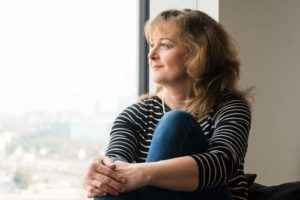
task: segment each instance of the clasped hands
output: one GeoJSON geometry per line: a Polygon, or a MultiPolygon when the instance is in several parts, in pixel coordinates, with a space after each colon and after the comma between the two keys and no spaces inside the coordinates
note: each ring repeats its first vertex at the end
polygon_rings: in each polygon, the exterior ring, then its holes
{"type": "Polygon", "coordinates": [[[88,168],[85,174],[84,179],[84,187],[87,193],[87,197],[104,196],[108,194],[115,196],[117,196],[121,193],[128,192],[134,190],[143,186],[147,185],[147,180],[144,173],[143,168],[143,163],[129,163],[121,161],[117,161],[113,162],[109,157],[101,156],[92,162],[88,168]]]}

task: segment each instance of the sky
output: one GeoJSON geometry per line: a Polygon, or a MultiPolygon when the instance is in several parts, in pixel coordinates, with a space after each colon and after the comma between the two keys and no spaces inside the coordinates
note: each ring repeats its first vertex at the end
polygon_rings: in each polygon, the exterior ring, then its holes
{"type": "Polygon", "coordinates": [[[0,108],[1,112],[16,113],[21,113],[34,110],[57,111],[68,109],[80,110],[87,113],[97,101],[114,104],[120,96],[131,96],[137,93],[137,26],[138,20],[136,1],[56,0],[47,1],[35,0],[10,0],[8,1],[0,1],[0,95],[1,99],[0,108]]]}

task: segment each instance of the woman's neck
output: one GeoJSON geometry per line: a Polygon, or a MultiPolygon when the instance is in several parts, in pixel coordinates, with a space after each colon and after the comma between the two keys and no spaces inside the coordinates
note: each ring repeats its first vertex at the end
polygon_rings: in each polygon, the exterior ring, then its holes
{"type": "Polygon", "coordinates": [[[163,87],[163,88],[160,93],[160,97],[164,102],[166,104],[172,109],[179,109],[184,108],[187,102],[187,100],[189,100],[191,96],[191,91],[190,87],[182,87],[183,85],[180,87],[163,87]]]}

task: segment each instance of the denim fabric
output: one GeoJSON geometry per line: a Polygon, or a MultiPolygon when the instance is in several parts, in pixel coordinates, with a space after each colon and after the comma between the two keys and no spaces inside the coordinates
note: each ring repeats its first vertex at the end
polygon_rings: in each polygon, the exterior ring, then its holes
{"type": "MultiPolygon", "coordinates": [[[[164,114],[157,126],[154,132],[146,162],[151,162],[168,159],[191,154],[205,152],[208,147],[208,141],[206,137],[202,132],[201,128],[192,115],[184,111],[177,110],[173,110],[164,114]]],[[[98,197],[94,200],[136,200],[140,199],[145,200],[161,199],[184,200],[192,200],[196,199],[207,200],[231,200],[231,194],[224,188],[218,188],[204,191],[186,192],[175,191],[166,189],[162,189],[157,187],[147,186],[126,194],[122,194],[117,197],[108,195],[103,197],[98,197]]]]}

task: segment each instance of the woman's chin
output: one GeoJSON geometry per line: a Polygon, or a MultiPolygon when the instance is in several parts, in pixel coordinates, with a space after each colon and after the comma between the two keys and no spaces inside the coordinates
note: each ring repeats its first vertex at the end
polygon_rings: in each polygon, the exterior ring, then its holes
{"type": "Polygon", "coordinates": [[[152,79],[153,83],[157,84],[161,84],[165,83],[166,80],[162,78],[154,77],[152,77],[152,79]]]}

